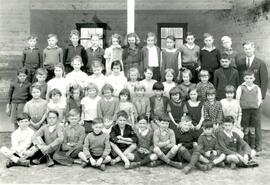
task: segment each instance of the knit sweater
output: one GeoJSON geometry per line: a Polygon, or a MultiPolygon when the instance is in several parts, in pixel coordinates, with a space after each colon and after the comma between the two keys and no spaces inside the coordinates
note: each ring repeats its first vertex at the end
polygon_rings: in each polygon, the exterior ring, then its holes
{"type": "Polygon", "coordinates": [[[157,129],[154,131],[153,140],[154,146],[161,147],[159,148],[163,148],[168,145],[161,144],[169,140],[170,142],[170,144],[175,145],[176,143],[175,135],[173,130],[169,128],[167,130],[163,132],[163,131],[160,130],[162,129],[157,129]]]}
{"type": "Polygon", "coordinates": [[[198,144],[202,153],[204,153],[208,151],[216,150],[218,153],[218,154],[220,153],[220,149],[219,146],[218,141],[215,135],[211,135],[208,137],[207,135],[203,134],[201,134],[198,139],[198,144]]]}
{"type": "Polygon", "coordinates": [[[66,151],[70,149],[70,146],[68,146],[68,143],[75,143],[78,145],[74,147],[84,146],[83,145],[83,144],[85,137],[85,128],[82,126],[78,124],[77,124],[73,126],[69,125],[64,128],[64,140],[61,148],[62,148],[63,151],[66,151]]]}
{"type": "Polygon", "coordinates": [[[82,60],[82,61],[84,65],[85,66],[87,62],[86,52],[83,46],[81,45],[80,44],[75,47],[72,43],[69,43],[67,47],[64,49],[64,53],[63,57],[64,65],[67,66],[65,65],[70,65],[73,57],[77,55],[81,56],[82,60]]]}
{"type": "Polygon", "coordinates": [[[22,66],[27,68],[28,69],[34,69],[34,70],[42,66],[41,51],[40,52],[39,48],[32,48],[32,49],[28,47],[23,50],[22,61],[22,66]]]}
{"type": "Polygon", "coordinates": [[[205,50],[207,49],[202,48],[200,52],[201,69],[206,70],[210,71],[208,72],[213,72],[217,69],[219,68],[220,62],[219,63],[220,57],[220,51],[217,49],[216,48],[211,51],[205,50]]]}
{"type": "Polygon", "coordinates": [[[192,49],[188,48],[187,44],[182,45],[180,48],[179,48],[181,52],[182,59],[182,63],[188,63],[199,62],[200,52],[200,47],[198,45],[194,45],[194,47],[192,49]]]}
{"type": "Polygon", "coordinates": [[[31,83],[25,81],[22,83],[21,84],[18,80],[15,82],[10,84],[10,86],[8,96],[9,103],[25,103],[29,100],[30,96],[30,89],[31,83]]]}
{"type": "Polygon", "coordinates": [[[58,63],[63,63],[63,52],[62,48],[61,48],[57,46],[54,48],[52,48],[48,47],[44,49],[43,54],[43,65],[54,65],[58,63]]]}
{"type": "Polygon", "coordinates": [[[137,148],[144,148],[148,150],[152,150],[153,146],[153,131],[150,129],[148,129],[148,131],[146,135],[142,135],[142,133],[138,130],[140,129],[135,129],[135,132],[138,138],[137,148]]]}
{"type": "Polygon", "coordinates": [[[99,101],[97,105],[97,116],[104,119],[108,119],[113,120],[114,116],[115,115],[117,110],[118,110],[119,102],[118,98],[113,97],[109,100],[105,100],[107,99],[103,98],[100,100],[99,101]]]}

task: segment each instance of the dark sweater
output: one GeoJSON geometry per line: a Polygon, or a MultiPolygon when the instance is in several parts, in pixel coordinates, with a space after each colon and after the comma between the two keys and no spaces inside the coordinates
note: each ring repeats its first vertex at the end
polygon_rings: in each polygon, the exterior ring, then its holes
{"type": "Polygon", "coordinates": [[[25,48],[23,51],[22,60],[22,66],[27,68],[28,69],[34,69],[34,70],[38,68],[42,67],[42,55],[40,50],[38,49],[40,48],[32,48],[34,49],[29,48],[25,48]]]}
{"type": "Polygon", "coordinates": [[[259,108],[258,101],[258,92],[259,94],[258,88],[260,88],[256,85],[250,90],[248,89],[246,85],[242,85],[240,86],[242,91],[240,99],[240,105],[242,109],[249,109],[254,108],[252,109],[257,109],[259,108]]]}
{"type": "Polygon", "coordinates": [[[218,154],[220,153],[220,149],[219,146],[218,141],[215,135],[210,135],[212,136],[208,137],[204,134],[202,134],[199,136],[198,143],[199,147],[202,153],[204,153],[208,151],[216,150],[218,153],[218,154]]]}
{"type": "Polygon", "coordinates": [[[180,129],[178,129],[176,135],[175,133],[176,139],[176,144],[180,144],[181,142],[182,146],[183,146],[188,149],[192,149],[193,147],[193,142],[197,142],[197,135],[194,131],[190,129],[189,131],[185,132],[184,132],[180,129]]]}
{"type": "Polygon", "coordinates": [[[11,83],[8,95],[8,99],[9,103],[26,103],[29,99],[30,101],[30,91],[31,83],[30,83],[27,81],[21,83],[17,80],[15,83],[11,83]]]}
{"type": "Polygon", "coordinates": [[[85,66],[87,62],[86,52],[83,46],[81,45],[77,45],[75,48],[72,43],[69,43],[67,47],[64,50],[63,58],[63,62],[65,66],[68,65],[70,65],[73,57],[77,55],[81,56],[82,57],[82,61],[84,65],[85,66]]]}
{"type": "Polygon", "coordinates": [[[219,68],[220,62],[219,63],[220,57],[220,51],[217,49],[215,49],[210,52],[208,50],[202,49],[201,49],[200,53],[201,69],[206,70],[210,72],[214,72],[215,70],[219,68]]]}

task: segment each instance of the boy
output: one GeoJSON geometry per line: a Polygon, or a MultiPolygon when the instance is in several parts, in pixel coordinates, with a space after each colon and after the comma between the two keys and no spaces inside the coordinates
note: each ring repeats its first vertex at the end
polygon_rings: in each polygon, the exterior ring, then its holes
{"type": "Polygon", "coordinates": [[[244,80],[245,82],[238,87],[236,93],[236,98],[240,103],[241,109],[242,107],[242,117],[241,126],[243,127],[244,131],[244,140],[250,145],[251,149],[255,149],[255,130],[258,126],[260,124],[259,113],[259,108],[262,102],[262,97],[261,90],[258,85],[254,84],[255,77],[253,71],[246,71],[244,74],[244,80]]]}
{"type": "Polygon", "coordinates": [[[41,88],[41,96],[40,96],[42,99],[46,99],[47,89],[47,85],[46,80],[48,72],[47,71],[45,68],[39,68],[36,70],[36,74],[35,76],[37,80],[38,81],[33,84],[34,85],[39,85],[41,88]]]}
{"type": "Polygon", "coordinates": [[[221,99],[225,98],[225,87],[228,85],[233,85],[234,87],[238,87],[239,83],[239,75],[237,70],[230,65],[231,64],[231,60],[228,54],[224,53],[221,55],[220,63],[221,67],[214,72],[214,82],[213,82],[216,89],[217,90],[216,97],[217,100],[221,100],[221,99]]]}
{"type": "Polygon", "coordinates": [[[34,158],[36,158],[32,160],[32,163],[37,165],[44,161],[44,158],[47,162],[47,166],[50,167],[54,166],[54,162],[53,159],[55,159],[55,152],[59,150],[63,141],[64,137],[63,133],[63,129],[58,122],[59,117],[59,113],[58,112],[54,110],[50,110],[47,114],[47,124],[42,126],[35,134],[33,140],[34,148],[36,148],[37,153],[36,153],[34,158]]]}
{"type": "Polygon", "coordinates": [[[200,81],[197,85],[196,88],[197,86],[198,96],[199,96],[201,101],[205,102],[207,100],[206,97],[206,91],[209,89],[214,88],[214,86],[211,82],[207,81],[210,79],[210,75],[208,71],[206,70],[201,70],[199,74],[199,77],[200,81]]]}
{"type": "Polygon", "coordinates": [[[230,67],[231,66],[235,68],[236,68],[236,61],[238,57],[238,53],[234,50],[232,48],[232,41],[231,37],[227,36],[223,36],[222,38],[221,36],[222,48],[223,46],[222,53],[224,53],[228,54],[229,57],[231,61],[230,67]]]}
{"type": "Polygon", "coordinates": [[[11,115],[11,123],[15,123],[14,124],[15,129],[19,128],[18,127],[16,120],[18,115],[22,113],[25,103],[29,100],[30,96],[30,89],[31,83],[30,83],[26,80],[28,73],[27,69],[25,68],[19,68],[17,71],[17,78],[16,82],[12,82],[10,85],[8,96],[8,103],[6,107],[6,112],[10,117],[11,115]]]}
{"type": "Polygon", "coordinates": [[[74,56],[75,57],[77,55],[81,57],[82,58],[83,66],[85,66],[87,61],[86,56],[86,52],[83,46],[79,44],[80,37],[79,32],[78,30],[71,30],[69,40],[70,38],[70,42],[68,45],[64,50],[63,59],[63,63],[65,67],[65,71],[66,73],[67,74],[73,70],[73,67],[71,66],[71,62],[74,56]]]}
{"type": "Polygon", "coordinates": [[[128,114],[124,111],[122,110],[117,113],[116,118],[117,118],[116,125],[112,127],[112,129],[110,133],[110,137],[111,145],[112,149],[113,149],[111,154],[116,158],[111,161],[112,166],[113,165],[121,161],[122,160],[125,164],[125,168],[129,168],[130,162],[127,157],[127,154],[135,150],[137,141],[138,140],[136,135],[132,128],[128,123],[128,114]]]}
{"type": "Polygon", "coordinates": [[[199,136],[198,143],[199,148],[201,153],[200,158],[201,161],[205,163],[207,163],[207,165],[209,168],[210,169],[214,166],[218,165],[222,166],[226,165],[222,162],[225,160],[225,154],[221,153],[217,139],[218,138],[214,135],[213,124],[211,121],[212,120],[204,120],[203,123],[203,133],[199,136]]]}
{"type": "Polygon", "coordinates": [[[1,147],[0,152],[1,153],[8,159],[6,163],[6,168],[8,168],[14,166],[22,166],[29,167],[30,165],[30,161],[25,159],[31,156],[30,154],[30,150],[28,150],[32,142],[31,141],[32,136],[33,138],[34,132],[32,129],[28,127],[30,118],[28,114],[24,113],[21,114],[17,116],[17,123],[19,126],[11,135],[11,142],[12,146],[9,150],[6,146],[1,147]]]}
{"type": "Polygon", "coordinates": [[[84,140],[83,150],[84,151],[79,153],[79,158],[84,161],[83,162],[82,167],[84,168],[88,166],[89,165],[93,167],[95,167],[103,171],[105,170],[105,164],[110,162],[111,161],[111,157],[109,156],[111,149],[110,147],[109,136],[108,134],[102,132],[103,125],[103,121],[101,118],[97,118],[93,120],[92,129],[93,127],[93,132],[89,133],[84,140]]]}
{"type": "Polygon", "coordinates": [[[34,81],[35,71],[40,67],[42,67],[41,52],[36,46],[38,39],[39,38],[35,35],[32,35],[28,37],[28,47],[27,47],[23,50],[22,61],[22,67],[25,67],[28,71],[29,82],[33,82],[34,81]]]}
{"type": "Polygon", "coordinates": [[[79,151],[80,153],[83,149],[83,142],[85,138],[85,131],[84,127],[79,124],[80,118],[80,112],[76,109],[71,109],[68,114],[68,118],[69,124],[64,129],[64,140],[59,151],[57,151],[54,155],[54,160],[63,165],[69,166],[76,161],[74,159],[78,157],[79,151]]]}

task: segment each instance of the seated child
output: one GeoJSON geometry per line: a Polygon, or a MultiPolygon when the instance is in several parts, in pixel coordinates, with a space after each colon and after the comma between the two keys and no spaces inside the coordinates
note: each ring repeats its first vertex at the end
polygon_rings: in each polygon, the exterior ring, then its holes
{"type": "Polygon", "coordinates": [[[30,152],[29,148],[32,143],[32,141],[31,140],[34,134],[34,131],[30,128],[28,126],[30,122],[30,117],[27,113],[23,113],[17,116],[17,123],[19,127],[11,134],[11,142],[12,146],[9,150],[6,146],[1,146],[0,153],[1,153],[8,159],[6,163],[6,168],[8,168],[14,166],[22,166],[29,167],[30,165],[30,161],[26,159],[30,156],[30,152]]]}
{"type": "Polygon", "coordinates": [[[135,133],[130,125],[128,125],[128,115],[124,110],[117,112],[117,116],[116,125],[112,127],[112,129],[110,135],[111,146],[113,150],[112,151],[111,153],[113,157],[117,157],[111,161],[111,165],[113,165],[121,161],[122,160],[125,164],[125,168],[129,168],[130,162],[127,157],[127,154],[132,152],[136,149],[137,137],[135,133]]]}
{"type": "Polygon", "coordinates": [[[111,157],[109,155],[111,150],[110,146],[109,135],[105,133],[102,132],[103,125],[103,121],[101,118],[97,118],[93,120],[92,129],[93,127],[93,132],[89,133],[86,137],[84,141],[83,150],[83,152],[80,152],[78,156],[83,162],[82,167],[84,168],[88,166],[94,167],[99,169],[103,171],[105,170],[105,164],[110,162],[111,161],[111,157]]]}
{"type": "Polygon", "coordinates": [[[78,109],[80,113],[82,110],[81,100],[84,96],[84,89],[78,85],[73,85],[75,86],[71,86],[69,90],[69,95],[66,100],[66,112],[67,116],[69,112],[71,109],[78,109]]]}
{"type": "Polygon", "coordinates": [[[135,91],[134,93],[135,85],[136,87],[139,83],[140,75],[138,68],[133,67],[129,69],[127,73],[127,77],[128,81],[125,85],[125,88],[129,90],[131,95],[131,98],[132,100],[135,95],[135,91]]]}
{"type": "Polygon", "coordinates": [[[198,93],[199,96],[201,101],[203,102],[207,100],[206,97],[206,91],[211,88],[214,88],[214,86],[210,81],[209,83],[210,76],[209,72],[206,70],[202,70],[199,72],[199,76],[200,82],[196,85],[198,93]]]}
{"type": "Polygon", "coordinates": [[[34,147],[35,147],[37,152],[32,162],[37,165],[44,161],[45,159],[47,162],[47,166],[50,167],[54,166],[55,152],[59,150],[64,139],[63,128],[58,122],[59,117],[59,113],[58,112],[54,110],[49,110],[47,116],[47,124],[42,126],[35,134],[33,140],[34,147]]]}
{"type": "Polygon", "coordinates": [[[189,69],[185,69],[182,73],[182,78],[183,82],[179,85],[177,87],[183,92],[185,99],[187,99],[189,90],[196,87],[196,84],[192,83],[191,84],[192,75],[191,71],[189,69]]]}
{"type": "Polygon", "coordinates": [[[154,95],[153,90],[154,89],[152,89],[155,82],[157,82],[156,80],[152,79],[153,75],[153,69],[151,68],[148,68],[144,69],[144,76],[145,78],[139,82],[145,87],[145,96],[149,98],[150,97],[154,95]]]}
{"type": "Polygon", "coordinates": [[[97,60],[93,61],[92,66],[91,64],[92,68],[93,74],[89,76],[89,80],[88,83],[93,83],[97,85],[99,93],[99,95],[101,95],[101,91],[103,86],[104,86],[106,82],[106,78],[102,72],[102,71],[104,68],[103,64],[99,61],[95,61],[97,60]]]}
{"type": "Polygon", "coordinates": [[[47,89],[47,85],[46,80],[48,72],[47,71],[45,68],[39,68],[36,70],[36,74],[35,76],[37,80],[38,81],[32,84],[35,85],[39,85],[41,88],[41,97],[42,99],[46,99],[47,89]]]}
{"type": "Polygon", "coordinates": [[[164,76],[165,80],[163,83],[164,87],[164,96],[168,96],[166,97],[170,98],[170,94],[169,93],[172,88],[176,87],[176,83],[174,82],[175,76],[175,71],[173,69],[169,68],[167,68],[164,72],[165,78],[164,76]]]}

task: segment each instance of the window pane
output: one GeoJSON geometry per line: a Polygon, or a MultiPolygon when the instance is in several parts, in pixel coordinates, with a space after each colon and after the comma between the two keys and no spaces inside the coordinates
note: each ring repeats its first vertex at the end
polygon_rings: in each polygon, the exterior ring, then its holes
{"type": "Polygon", "coordinates": [[[175,47],[178,48],[180,48],[181,45],[183,45],[183,39],[176,39],[175,47]]]}
{"type": "Polygon", "coordinates": [[[81,28],[80,33],[81,31],[81,46],[82,44],[85,48],[89,48],[91,45],[90,39],[91,35],[95,34],[99,35],[100,40],[99,41],[99,45],[102,49],[103,47],[103,28],[81,28]]]}
{"type": "Polygon", "coordinates": [[[167,27],[166,29],[166,27],[162,27],[161,30],[161,38],[165,38],[170,35],[172,35],[176,37],[177,38],[183,38],[183,28],[180,27],[178,28],[167,27]]]}

